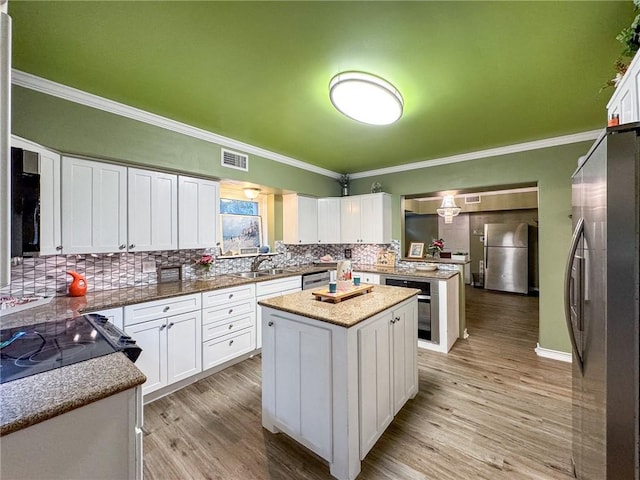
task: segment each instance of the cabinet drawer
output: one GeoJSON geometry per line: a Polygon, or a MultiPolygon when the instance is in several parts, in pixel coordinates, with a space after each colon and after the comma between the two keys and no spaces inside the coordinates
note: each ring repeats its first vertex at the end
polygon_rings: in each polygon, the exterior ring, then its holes
{"type": "Polygon", "coordinates": [[[242,331],[234,335],[230,335],[203,343],[203,370],[207,369],[231,360],[236,357],[254,350],[255,342],[255,329],[250,328],[242,331]]]}
{"type": "Polygon", "coordinates": [[[255,322],[255,317],[252,311],[249,313],[244,315],[240,315],[218,322],[211,323],[203,326],[202,329],[202,340],[207,341],[226,335],[234,333],[240,330],[254,326],[255,322]]]}
{"type": "Polygon", "coordinates": [[[204,325],[214,322],[226,321],[231,318],[240,315],[252,314],[255,310],[255,300],[251,298],[251,300],[205,309],[203,313],[203,325],[204,325]]]}
{"type": "Polygon", "coordinates": [[[124,324],[127,326],[155,319],[198,310],[201,308],[201,298],[200,294],[193,294],[169,299],[165,299],[126,306],[124,308],[124,324]]]}
{"type": "Polygon", "coordinates": [[[301,289],[301,276],[297,276],[291,277],[256,283],[256,296],[262,296],[282,292],[286,290],[296,289],[301,289]]]}
{"type": "Polygon", "coordinates": [[[202,295],[203,308],[213,307],[214,306],[225,305],[231,302],[236,302],[240,300],[251,299],[255,299],[255,285],[253,284],[242,285],[242,286],[213,291],[204,293],[202,295]]]}

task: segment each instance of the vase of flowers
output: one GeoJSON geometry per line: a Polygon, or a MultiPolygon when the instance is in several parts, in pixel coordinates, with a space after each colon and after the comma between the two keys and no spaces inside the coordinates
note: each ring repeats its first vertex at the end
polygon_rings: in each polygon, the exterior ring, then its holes
{"type": "Polygon", "coordinates": [[[441,251],[442,252],[444,248],[444,243],[443,239],[433,239],[432,241],[427,248],[428,253],[433,257],[439,257],[441,251]]]}
{"type": "Polygon", "coordinates": [[[207,280],[212,278],[215,276],[214,269],[214,263],[215,259],[214,256],[208,253],[204,253],[199,260],[194,261],[194,267],[196,278],[199,280],[207,280]]]}
{"type": "Polygon", "coordinates": [[[342,174],[337,180],[337,181],[340,185],[342,190],[341,194],[343,195],[341,196],[348,196],[349,192],[350,178],[348,174],[342,174]]]}

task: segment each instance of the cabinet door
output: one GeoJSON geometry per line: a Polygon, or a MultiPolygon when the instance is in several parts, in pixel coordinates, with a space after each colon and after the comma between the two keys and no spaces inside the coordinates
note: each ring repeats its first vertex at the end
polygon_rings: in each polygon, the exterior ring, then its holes
{"type": "Polygon", "coordinates": [[[64,254],[87,253],[105,253],[116,252],[126,248],[127,228],[127,172],[125,167],[63,156],[62,163],[62,245],[64,254]]]}
{"type": "Polygon", "coordinates": [[[201,355],[202,342],[201,311],[193,312],[172,316],[167,319],[167,384],[171,384],[178,381],[196,374],[202,371],[202,353],[201,355]]]}
{"type": "Polygon", "coordinates": [[[341,204],[340,198],[321,198],[317,200],[318,222],[318,242],[324,244],[336,244],[341,242],[341,234],[340,230],[341,226],[340,218],[341,204]]]}
{"type": "Polygon", "coordinates": [[[393,311],[393,326],[392,330],[393,348],[393,414],[396,415],[409,398],[417,392],[417,317],[416,304],[410,304],[393,311]]]}
{"type": "Polygon", "coordinates": [[[160,319],[138,324],[125,328],[125,332],[132,337],[141,348],[142,352],[136,362],[136,367],[140,369],[147,378],[142,388],[143,394],[147,394],[159,389],[167,384],[167,344],[166,319],[160,319]]]}
{"type": "Polygon", "coordinates": [[[179,213],[178,218],[179,222],[178,239],[180,249],[205,248],[214,246],[218,242],[217,235],[217,230],[219,206],[219,186],[218,182],[202,179],[178,176],[178,191],[179,195],[178,202],[179,213]]]}
{"type": "Polygon", "coordinates": [[[39,150],[40,170],[40,255],[53,255],[61,253],[61,219],[60,156],[52,152],[39,150]]]}
{"type": "Polygon", "coordinates": [[[303,439],[310,449],[324,458],[331,458],[331,446],[332,424],[326,420],[332,418],[331,355],[331,330],[304,324],[274,315],[265,315],[264,335],[265,345],[263,352],[263,371],[267,385],[264,394],[272,415],[280,427],[303,439]]]}
{"type": "Polygon", "coordinates": [[[360,459],[364,457],[373,446],[393,419],[391,376],[392,357],[391,348],[391,341],[392,313],[387,313],[381,315],[367,325],[358,330],[358,353],[360,416],[360,459]]]}
{"type": "Polygon", "coordinates": [[[360,242],[360,235],[361,231],[360,222],[360,201],[359,197],[340,197],[341,205],[340,217],[341,233],[341,243],[356,243],[360,242]]]}
{"type": "Polygon", "coordinates": [[[391,203],[390,196],[382,193],[364,195],[360,196],[361,205],[360,216],[359,220],[361,229],[360,240],[365,243],[391,243],[391,203]]]}
{"type": "Polygon", "coordinates": [[[300,243],[306,244],[317,243],[318,238],[317,209],[317,199],[313,198],[298,196],[298,211],[299,237],[300,243]]]}
{"type": "Polygon", "coordinates": [[[176,175],[130,168],[128,172],[128,192],[129,196],[128,207],[128,251],[177,250],[177,179],[176,175]]]}

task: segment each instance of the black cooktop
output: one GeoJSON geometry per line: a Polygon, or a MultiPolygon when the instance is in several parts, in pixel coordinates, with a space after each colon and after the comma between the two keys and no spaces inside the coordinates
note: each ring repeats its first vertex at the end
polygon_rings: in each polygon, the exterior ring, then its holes
{"type": "Polygon", "coordinates": [[[84,317],[80,316],[68,319],[0,330],[0,383],[7,382],[108,354],[118,351],[104,336],[96,325],[84,317]]]}

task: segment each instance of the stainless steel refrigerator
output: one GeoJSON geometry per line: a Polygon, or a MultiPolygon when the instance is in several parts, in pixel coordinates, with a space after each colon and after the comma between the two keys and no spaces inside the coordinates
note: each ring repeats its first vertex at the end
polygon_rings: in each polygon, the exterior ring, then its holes
{"type": "Polygon", "coordinates": [[[484,287],[487,289],[528,294],[528,227],[527,223],[512,224],[502,223],[500,224],[485,224],[484,235],[484,287]]]}
{"type": "Polygon", "coordinates": [[[581,162],[573,177],[572,191],[574,231],[565,274],[565,309],[567,325],[573,350],[572,399],[572,450],[575,475],[582,480],[639,480],[639,474],[639,329],[639,233],[640,226],[639,191],[640,123],[610,128],[599,138],[581,162]]]}

